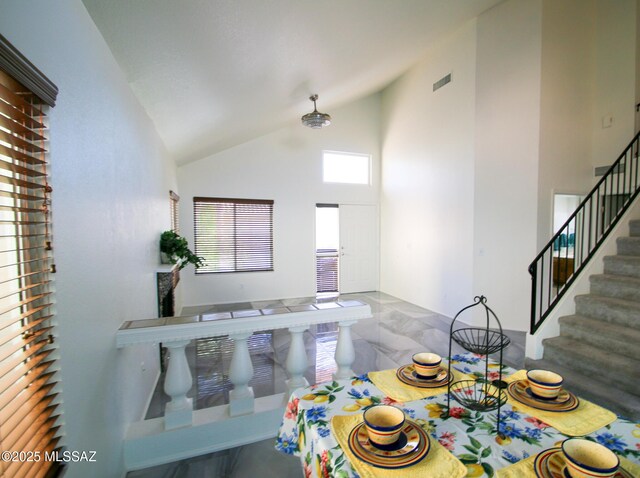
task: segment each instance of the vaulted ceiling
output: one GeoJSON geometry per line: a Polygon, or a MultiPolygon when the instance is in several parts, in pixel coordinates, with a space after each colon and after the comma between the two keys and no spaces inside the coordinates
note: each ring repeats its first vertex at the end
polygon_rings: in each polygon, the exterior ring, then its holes
{"type": "Polygon", "coordinates": [[[148,113],[169,151],[178,163],[196,160],[277,129],[313,109],[308,97],[313,93],[319,94],[318,110],[329,113],[336,107],[379,90],[391,82],[418,60],[438,38],[502,0],[134,0],[82,0],[108,44],[138,99],[148,113]]]}

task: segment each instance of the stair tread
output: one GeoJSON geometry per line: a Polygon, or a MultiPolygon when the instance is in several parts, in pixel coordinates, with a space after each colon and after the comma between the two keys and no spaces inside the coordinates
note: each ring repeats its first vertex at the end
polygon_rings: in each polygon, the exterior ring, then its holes
{"type": "Polygon", "coordinates": [[[604,256],[603,260],[606,261],[623,261],[636,262],[640,262],[640,256],[629,255],[625,255],[615,254],[617,255],[604,256]]]}
{"type": "Polygon", "coordinates": [[[594,346],[568,337],[558,336],[559,337],[548,338],[543,340],[544,346],[560,347],[566,355],[582,356],[588,359],[583,363],[595,363],[597,367],[601,367],[604,363],[610,363],[622,368],[627,368],[633,371],[632,376],[637,376],[640,380],[640,360],[621,355],[611,351],[600,349],[594,346]]]}
{"type": "Polygon", "coordinates": [[[640,419],[640,396],[631,393],[623,390],[616,390],[615,394],[611,393],[611,384],[599,381],[592,376],[588,376],[550,360],[545,359],[527,360],[527,368],[538,368],[552,370],[564,377],[567,385],[567,389],[577,394],[580,398],[584,398],[598,404],[632,420],[636,420],[640,419]]]}
{"type": "Polygon", "coordinates": [[[628,357],[636,360],[640,360],[640,350],[637,346],[640,341],[640,329],[634,328],[624,324],[620,325],[612,322],[606,322],[598,318],[576,314],[559,318],[560,332],[560,336],[572,339],[602,350],[611,350],[621,357],[628,357]]]}
{"type": "Polygon", "coordinates": [[[602,296],[625,299],[626,300],[640,301],[640,277],[615,274],[608,274],[594,274],[589,277],[590,285],[590,293],[598,296],[602,296]]]}
{"type": "Polygon", "coordinates": [[[596,329],[599,334],[609,337],[617,337],[621,336],[640,342],[640,329],[636,329],[626,326],[608,322],[577,314],[558,318],[560,323],[576,325],[586,325],[590,328],[596,329]]]}
{"type": "Polygon", "coordinates": [[[617,305],[634,308],[638,308],[640,311],[640,302],[628,299],[623,299],[623,298],[604,296],[590,293],[588,294],[575,295],[575,300],[593,300],[602,302],[607,303],[613,305],[617,305]]]}
{"type": "Polygon", "coordinates": [[[638,285],[640,288],[640,278],[631,276],[627,276],[615,274],[609,274],[606,273],[602,274],[594,274],[590,276],[590,281],[610,281],[623,282],[632,285],[638,285]]]}
{"type": "Polygon", "coordinates": [[[622,236],[617,238],[616,237],[616,241],[629,242],[635,242],[640,243],[640,236],[622,236]]]}

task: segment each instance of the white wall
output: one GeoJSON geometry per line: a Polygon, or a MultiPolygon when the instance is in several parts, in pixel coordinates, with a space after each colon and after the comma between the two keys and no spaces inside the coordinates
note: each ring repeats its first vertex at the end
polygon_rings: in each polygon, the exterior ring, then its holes
{"type": "Polygon", "coordinates": [[[268,199],[274,199],[274,272],[207,274],[195,275],[192,265],[182,271],[181,280],[185,305],[198,305],[252,300],[315,296],[315,204],[323,203],[378,204],[379,188],[379,95],[373,95],[329,112],[334,120],[329,127],[319,130],[308,129],[296,122],[287,127],[204,159],[181,166],[178,171],[181,231],[193,247],[193,196],[268,199]],[[323,184],[322,179],[322,150],[329,150],[371,154],[373,166],[373,185],[323,184]]]}
{"type": "MultiPolygon", "coordinates": [[[[636,13],[635,24],[636,28],[635,35],[635,105],[640,104],[640,0],[636,0],[635,3],[636,13]]],[[[640,112],[635,110],[635,120],[634,124],[636,133],[640,130],[640,112]]]]}
{"type": "Polygon", "coordinates": [[[636,0],[617,0],[613,2],[606,0],[597,0],[595,15],[596,19],[595,56],[595,78],[593,94],[594,107],[592,120],[593,166],[611,165],[615,161],[632,139],[635,133],[634,119],[636,59],[636,0]],[[610,116],[614,119],[610,128],[602,128],[602,118],[606,116],[610,116]]]}
{"type": "Polygon", "coordinates": [[[595,0],[544,0],[542,20],[542,63],[540,119],[540,149],[538,187],[538,230],[537,249],[541,250],[552,236],[553,193],[568,193],[584,195],[591,189],[593,176],[591,139],[594,110],[593,99],[595,60],[595,0]]]}
{"type": "Polygon", "coordinates": [[[383,92],[381,223],[381,289],[395,296],[450,316],[472,299],[472,288],[474,140],[475,56],[476,23],[471,21],[429,51],[426,57],[383,92]],[[452,82],[433,93],[432,84],[452,72],[452,82]]]}
{"type": "Polygon", "coordinates": [[[569,193],[586,195],[595,183],[594,166],[611,165],[634,136],[634,120],[636,33],[636,0],[609,1],[605,0],[543,0],[540,151],[538,194],[538,249],[542,248],[551,237],[553,193],[569,193]],[[603,122],[609,116],[611,124],[604,127],[603,122]]]}
{"type": "Polygon", "coordinates": [[[484,293],[507,329],[528,330],[531,281],[527,266],[551,236],[553,192],[586,193],[593,182],[593,165],[601,155],[610,163],[633,136],[633,113],[636,2],[596,0],[508,0],[481,14],[476,21],[476,38],[468,39],[464,29],[433,49],[424,61],[410,70],[383,93],[381,275],[382,290],[451,316],[474,295],[484,293]],[[442,105],[430,91],[431,83],[447,72],[453,69],[455,98],[442,105]],[[460,68],[477,67],[459,92],[460,68]],[[603,115],[613,116],[613,127],[602,129],[603,115]],[[467,144],[475,139],[471,152],[467,144]]]}
{"type": "Polygon", "coordinates": [[[153,347],[120,352],[115,349],[115,332],[123,321],[156,316],[155,268],[158,264],[158,240],[160,231],[169,227],[168,190],[175,187],[175,168],[169,160],[151,122],[136,101],[111,54],[80,0],[69,0],[62,2],[9,0],[2,3],[0,31],[60,88],[57,105],[51,112],[50,150],[52,163],[54,254],[58,272],[55,276],[60,361],[64,406],[64,441],[69,450],[97,450],[97,463],[71,464],[66,477],[118,477],[122,472],[122,442],[127,422],[139,418],[145,401],[157,375],[157,348],[153,347]],[[141,361],[146,363],[146,371],[141,371],[141,361]]]}
{"type": "Polygon", "coordinates": [[[478,17],[477,47],[476,122],[476,148],[474,212],[474,272],[473,289],[475,294],[484,294],[505,328],[524,331],[528,323],[530,295],[530,279],[527,268],[536,251],[538,148],[540,116],[541,22],[542,5],[540,0],[511,0],[497,6],[478,17]]]}

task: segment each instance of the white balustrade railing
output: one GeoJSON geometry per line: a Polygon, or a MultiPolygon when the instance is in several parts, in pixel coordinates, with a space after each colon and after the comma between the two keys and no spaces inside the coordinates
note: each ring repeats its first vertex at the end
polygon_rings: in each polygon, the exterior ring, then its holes
{"type": "Polygon", "coordinates": [[[159,343],[169,351],[169,363],[165,377],[164,390],[172,399],[165,407],[164,428],[169,430],[191,425],[193,421],[193,402],[186,395],[192,386],[192,379],[184,348],[194,339],[221,336],[228,336],[235,342],[228,377],[235,387],[230,393],[229,416],[234,417],[253,413],[255,400],[252,388],[248,385],[253,375],[253,368],[248,347],[248,339],[254,332],[267,330],[288,329],[291,335],[291,343],[286,362],[286,367],[289,377],[288,385],[289,391],[308,385],[304,375],[308,364],[303,337],[304,332],[312,325],[337,322],[339,329],[335,357],[337,368],[334,378],[346,378],[353,374],[351,369],[355,356],[350,329],[358,320],[372,317],[370,306],[358,301],[351,300],[317,304],[303,307],[280,308],[276,312],[272,309],[259,309],[227,313],[227,318],[219,318],[215,315],[173,317],[125,322],[116,334],[116,343],[118,348],[140,344],[159,343]]]}

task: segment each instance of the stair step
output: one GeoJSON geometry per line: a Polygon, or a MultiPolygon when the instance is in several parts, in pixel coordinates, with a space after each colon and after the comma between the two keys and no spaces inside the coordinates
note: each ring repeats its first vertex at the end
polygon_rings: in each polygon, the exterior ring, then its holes
{"type": "Polygon", "coordinates": [[[640,329],[640,303],[634,301],[591,294],[579,295],[575,297],[576,311],[576,315],[581,315],[601,321],[629,327],[636,329],[640,329]]]}
{"type": "Polygon", "coordinates": [[[640,220],[632,220],[629,222],[630,236],[640,236],[640,220]]]}
{"type": "Polygon", "coordinates": [[[562,375],[565,381],[564,386],[579,397],[588,400],[612,411],[620,416],[633,421],[640,421],[640,396],[636,395],[620,390],[613,390],[610,384],[605,383],[595,380],[592,375],[587,376],[568,368],[562,364],[545,359],[537,360],[525,359],[525,365],[527,369],[532,369],[537,368],[554,371],[562,375]]]}
{"type": "Polygon", "coordinates": [[[640,278],[640,256],[635,256],[615,255],[613,256],[605,256],[603,260],[604,262],[604,272],[607,274],[611,274],[627,276],[640,278]]]}
{"type": "Polygon", "coordinates": [[[577,315],[572,315],[559,318],[560,330],[560,335],[566,337],[585,343],[590,344],[600,349],[614,351],[618,354],[624,356],[640,361],[640,329],[635,329],[577,315]]]}
{"type": "Polygon", "coordinates": [[[592,294],[609,297],[619,298],[629,300],[634,300],[640,302],[640,278],[608,274],[590,275],[590,280],[591,286],[590,290],[592,294]]]}
{"type": "Polygon", "coordinates": [[[619,255],[636,256],[640,256],[640,236],[635,236],[633,237],[620,237],[616,239],[617,248],[617,252],[619,255]]]}
{"type": "Polygon", "coordinates": [[[544,348],[543,358],[559,363],[572,370],[590,377],[596,378],[603,383],[607,383],[632,394],[640,396],[640,361],[620,355],[614,352],[597,348],[589,344],[566,337],[559,336],[543,340],[544,348]]]}

